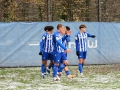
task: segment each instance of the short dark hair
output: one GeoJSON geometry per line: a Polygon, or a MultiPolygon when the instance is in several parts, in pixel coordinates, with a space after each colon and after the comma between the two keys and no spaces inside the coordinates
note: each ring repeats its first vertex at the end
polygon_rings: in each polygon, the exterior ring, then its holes
{"type": "Polygon", "coordinates": [[[79,26],[79,29],[84,28],[86,28],[86,25],[83,24],[79,26]]]}
{"type": "Polygon", "coordinates": [[[53,26],[48,26],[48,31],[51,31],[55,28],[53,26]]]}
{"type": "Polygon", "coordinates": [[[45,26],[44,28],[45,32],[46,30],[50,31],[54,29],[54,27],[52,26],[45,26]]]}
{"type": "Polygon", "coordinates": [[[70,29],[70,27],[66,26],[66,30],[69,31],[70,29]]]}
{"type": "Polygon", "coordinates": [[[44,29],[44,31],[48,30],[48,26],[45,26],[44,29]]]}
{"type": "Polygon", "coordinates": [[[57,30],[58,29],[63,26],[62,24],[58,24],[57,26],[57,30]]]}

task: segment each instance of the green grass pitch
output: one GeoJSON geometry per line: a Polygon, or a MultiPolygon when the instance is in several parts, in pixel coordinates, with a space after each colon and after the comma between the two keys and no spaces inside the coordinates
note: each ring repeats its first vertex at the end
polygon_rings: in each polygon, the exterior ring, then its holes
{"type": "Polygon", "coordinates": [[[70,79],[67,78],[64,71],[63,70],[63,75],[61,76],[61,80],[58,82],[53,82],[53,79],[52,74],[45,77],[45,79],[41,78],[40,67],[35,67],[17,68],[0,68],[0,90],[120,90],[120,64],[115,64],[113,65],[85,65],[84,68],[84,73],[85,77],[83,78],[79,77],[78,74],[79,74],[78,71],[77,66],[69,66],[69,68],[71,72],[71,74],[75,74],[76,76],[76,78],[70,79]]]}

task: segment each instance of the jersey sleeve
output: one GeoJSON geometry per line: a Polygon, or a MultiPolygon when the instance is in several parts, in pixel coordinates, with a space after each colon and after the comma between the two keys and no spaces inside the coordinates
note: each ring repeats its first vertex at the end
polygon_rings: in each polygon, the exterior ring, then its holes
{"type": "Polygon", "coordinates": [[[67,48],[62,44],[60,40],[59,35],[55,35],[54,33],[53,37],[54,43],[56,43],[62,48],[65,50],[67,50],[67,48]]]}
{"type": "Polygon", "coordinates": [[[87,37],[91,37],[92,35],[88,33],[87,32],[87,37]]]}
{"type": "Polygon", "coordinates": [[[40,44],[40,52],[43,52],[43,49],[46,36],[44,35],[43,34],[40,44]]]}
{"type": "Polygon", "coordinates": [[[76,51],[79,51],[79,45],[78,44],[79,40],[78,39],[78,35],[75,35],[75,39],[76,51]]]}
{"type": "Polygon", "coordinates": [[[66,37],[70,37],[68,35],[64,35],[62,38],[62,42],[63,42],[68,38],[66,37]]]}
{"type": "Polygon", "coordinates": [[[56,40],[57,44],[62,48],[65,50],[67,50],[67,48],[59,41],[61,40],[56,40]]]}
{"type": "Polygon", "coordinates": [[[67,42],[70,42],[70,38],[72,37],[68,36],[66,39],[67,42]]]}

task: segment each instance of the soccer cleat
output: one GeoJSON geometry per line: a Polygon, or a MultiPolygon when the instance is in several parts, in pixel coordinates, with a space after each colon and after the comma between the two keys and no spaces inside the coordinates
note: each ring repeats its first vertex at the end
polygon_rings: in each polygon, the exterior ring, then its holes
{"type": "Polygon", "coordinates": [[[57,82],[58,80],[55,76],[53,79],[54,82],[57,82]]]}
{"type": "Polygon", "coordinates": [[[45,76],[48,76],[48,74],[44,73],[45,76]]]}
{"type": "Polygon", "coordinates": [[[57,74],[57,79],[60,80],[59,76],[57,74]]]}
{"type": "Polygon", "coordinates": [[[58,77],[59,76],[62,76],[62,72],[57,72],[58,77]]]}
{"type": "Polygon", "coordinates": [[[82,78],[84,78],[85,77],[82,72],[81,74],[80,72],[80,75],[78,75],[82,78]]]}
{"type": "Polygon", "coordinates": [[[59,80],[57,78],[53,78],[54,83],[55,82],[59,80]]]}
{"type": "Polygon", "coordinates": [[[43,80],[45,77],[45,75],[43,73],[42,76],[43,80]]]}
{"type": "Polygon", "coordinates": [[[69,75],[66,77],[71,78],[75,78],[77,76],[75,75],[69,75]]]}
{"type": "Polygon", "coordinates": [[[48,74],[50,74],[50,69],[47,69],[48,74]]]}
{"type": "Polygon", "coordinates": [[[54,77],[53,80],[54,82],[55,80],[55,82],[60,80],[61,79],[57,76],[58,77],[54,77]]]}
{"type": "Polygon", "coordinates": [[[46,73],[42,73],[42,77],[43,79],[48,75],[46,73]]]}

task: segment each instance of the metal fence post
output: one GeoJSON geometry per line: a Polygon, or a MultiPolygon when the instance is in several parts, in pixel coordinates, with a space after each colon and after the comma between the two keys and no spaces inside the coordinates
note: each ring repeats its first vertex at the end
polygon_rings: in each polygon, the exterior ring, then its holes
{"type": "Polygon", "coordinates": [[[101,0],[98,0],[98,22],[101,22],[101,0]]]}
{"type": "Polygon", "coordinates": [[[50,18],[50,0],[47,0],[47,20],[48,22],[51,21],[50,18]]]}

